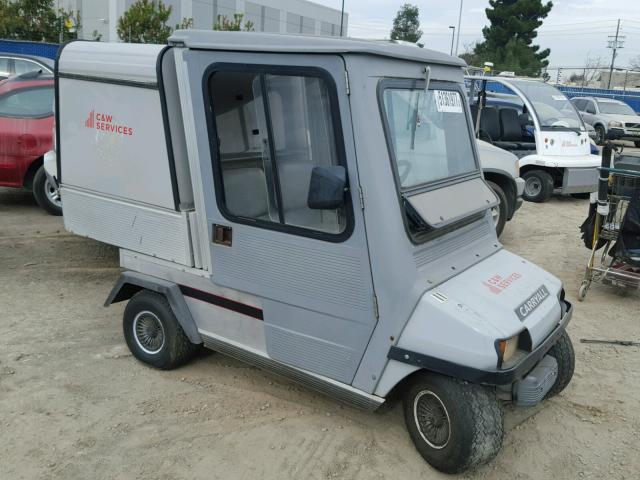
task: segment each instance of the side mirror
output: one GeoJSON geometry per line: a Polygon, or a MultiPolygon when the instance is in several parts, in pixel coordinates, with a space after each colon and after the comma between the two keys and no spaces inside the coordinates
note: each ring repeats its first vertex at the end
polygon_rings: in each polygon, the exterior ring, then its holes
{"type": "Polygon", "coordinates": [[[307,205],[311,209],[334,210],[344,205],[345,192],[347,184],[346,171],[343,166],[318,166],[313,168],[311,174],[307,205]]]}

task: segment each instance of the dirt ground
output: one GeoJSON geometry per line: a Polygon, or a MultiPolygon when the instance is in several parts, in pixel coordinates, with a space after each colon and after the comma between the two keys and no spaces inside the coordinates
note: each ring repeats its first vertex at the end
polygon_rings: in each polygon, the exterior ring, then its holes
{"type": "MultiPolygon", "coordinates": [[[[206,354],[179,370],[164,372],[153,370],[136,361],[128,352],[121,333],[122,304],[105,309],[102,305],[119,272],[116,249],[65,232],[60,218],[52,217],[37,208],[29,193],[0,188],[0,480],[27,479],[370,479],[381,478],[424,479],[447,478],[429,467],[416,452],[406,432],[398,402],[372,415],[346,407],[294,384],[218,354],[206,354]]],[[[570,386],[559,396],[529,410],[507,409],[504,447],[494,462],[459,478],[478,479],[637,479],[640,473],[640,348],[579,344],[579,338],[614,338],[640,341],[639,296],[635,293],[623,295],[601,285],[594,286],[583,304],[575,299],[589,252],[581,244],[578,228],[587,210],[587,201],[556,197],[545,205],[526,204],[507,226],[502,240],[505,247],[541,265],[562,279],[576,311],[569,328],[576,350],[576,373],[570,386]]]]}

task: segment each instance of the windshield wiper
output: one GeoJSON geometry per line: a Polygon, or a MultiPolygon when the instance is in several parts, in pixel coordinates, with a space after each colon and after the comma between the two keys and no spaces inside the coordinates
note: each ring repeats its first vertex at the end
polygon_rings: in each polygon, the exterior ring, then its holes
{"type": "Polygon", "coordinates": [[[577,133],[578,135],[582,132],[581,131],[578,127],[568,127],[560,125],[542,125],[540,130],[548,130],[567,131],[571,131],[577,133]]]}

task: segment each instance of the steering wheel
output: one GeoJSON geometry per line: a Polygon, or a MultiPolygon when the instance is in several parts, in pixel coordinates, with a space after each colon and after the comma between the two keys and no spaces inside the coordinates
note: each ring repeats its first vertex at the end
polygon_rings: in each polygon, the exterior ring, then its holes
{"type": "Polygon", "coordinates": [[[407,179],[412,168],[412,163],[406,160],[398,160],[397,163],[399,176],[402,184],[403,183],[404,183],[406,179],[407,179]]]}

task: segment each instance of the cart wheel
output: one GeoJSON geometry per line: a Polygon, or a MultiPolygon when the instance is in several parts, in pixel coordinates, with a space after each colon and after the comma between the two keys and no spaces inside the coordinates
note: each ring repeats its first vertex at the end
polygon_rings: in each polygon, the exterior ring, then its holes
{"type": "Polygon", "coordinates": [[[134,295],[128,303],[124,311],[123,322],[124,337],[129,348],[135,358],[156,368],[163,369],[172,369],[184,364],[199,347],[189,341],[176,318],[167,300],[163,295],[147,290],[142,290],[134,295]]]}
{"type": "Polygon", "coordinates": [[[528,201],[538,203],[544,203],[552,196],[554,187],[553,177],[547,172],[543,170],[530,170],[522,175],[522,177],[525,181],[525,185],[523,194],[523,198],[528,201]]]}
{"type": "Polygon", "coordinates": [[[493,390],[486,387],[435,374],[425,374],[417,376],[406,392],[404,399],[404,414],[407,428],[417,450],[430,465],[444,473],[458,473],[487,462],[493,458],[501,448],[503,435],[503,413],[493,390]]]}
{"type": "Polygon", "coordinates": [[[579,289],[578,296],[579,301],[583,301],[585,298],[589,287],[589,283],[587,282],[583,282],[580,287],[579,289]]]}
{"type": "Polygon", "coordinates": [[[575,369],[575,354],[570,337],[565,330],[550,350],[548,354],[556,359],[558,367],[558,374],[555,382],[544,398],[551,398],[564,390],[571,380],[575,369]]]}

